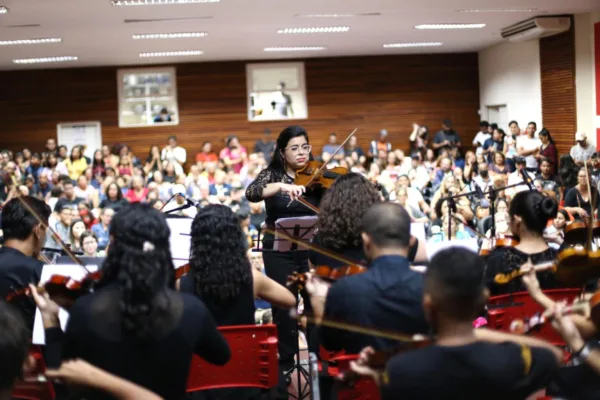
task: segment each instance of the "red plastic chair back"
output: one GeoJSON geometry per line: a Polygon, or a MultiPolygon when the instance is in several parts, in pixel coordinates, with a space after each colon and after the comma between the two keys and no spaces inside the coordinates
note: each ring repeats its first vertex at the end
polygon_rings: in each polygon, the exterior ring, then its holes
{"type": "MultiPolygon", "coordinates": [[[[24,381],[18,380],[13,389],[12,397],[16,399],[35,400],[55,400],[55,394],[52,383],[47,381],[38,382],[30,381],[24,381]]],[[[39,347],[35,345],[32,345],[29,351],[29,355],[35,360],[35,368],[30,374],[31,376],[36,377],[43,375],[46,369],[46,367],[42,353],[39,347]]]]}
{"type": "MultiPolygon", "coordinates": [[[[380,392],[375,382],[372,379],[362,378],[356,382],[352,388],[339,389],[337,392],[338,400],[380,400],[380,392]]],[[[350,362],[357,359],[359,355],[345,355],[333,358],[329,361],[335,362],[340,372],[346,371],[350,369],[350,362]]]]}
{"type": "MultiPolygon", "coordinates": [[[[505,331],[509,331],[512,321],[517,320],[521,320],[525,321],[537,313],[545,310],[535,302],[527,292],[518,292],[511,295],[506,295],[496,296],[489,299],[488,305],[515,304],[508,307],[493,308],[488,310],[488,328],[505,331]]],[[[533,331],[531,335],[537,337],[542,338],[556,345],[564,346],[564,340],[549,324],[545,324],[538,329],[533,331]]],[[[543,291],[546,295],[555,301],[566,301],[570,303],[579,295],[581,289],[554,289],[543,291]]]]}
{"type": "Polygon", "coordinates": [[[248,325],[244,326],[219,327],[219,330],[228,342],[231,353],[231,359],[225,366],[212,365],[194,354],[192,361],[187,386],[187,392],[212,389],[219,389],[237,387],[255,387],[268,389],[276,385],[278,381],[277,330],[275,325],[248,325]]]}

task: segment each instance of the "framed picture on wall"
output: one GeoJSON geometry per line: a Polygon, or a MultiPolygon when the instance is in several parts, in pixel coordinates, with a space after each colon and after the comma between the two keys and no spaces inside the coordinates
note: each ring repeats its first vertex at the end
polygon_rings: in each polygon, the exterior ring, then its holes
{"type": "Polygon", "coordinates": [[[248,103],[248,121],[264,121],[294,119],[308,119],[308,110],[306,96],[304,62],[282,62],[280,63],[265,63],[247,64],[246,68],[248,103]]]}
{"type": "Polygon", "coordinates": [[[123,128],[134,127],[143,127],[173,125],[179,125],[179,119],[177,97],[176,70],[171,67],[165,68],[119,69],[117,73],[119,104],[119,127],[123,128]]]}

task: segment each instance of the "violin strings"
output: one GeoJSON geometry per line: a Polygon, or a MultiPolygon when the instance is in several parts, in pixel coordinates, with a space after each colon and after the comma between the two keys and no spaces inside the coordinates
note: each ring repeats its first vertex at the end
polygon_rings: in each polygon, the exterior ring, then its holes
{"type": "Polygon", "coordinates": [[[291,242],[302,246],[338,261],[350,265],[360,265],[353,261],[345,258],[333,252],[321,248],[301,240],[292,237],[282,232],[276,232],[267,228],[262,231],[269,234],[270,234],[279,236],[286,240],[291,242]]]}

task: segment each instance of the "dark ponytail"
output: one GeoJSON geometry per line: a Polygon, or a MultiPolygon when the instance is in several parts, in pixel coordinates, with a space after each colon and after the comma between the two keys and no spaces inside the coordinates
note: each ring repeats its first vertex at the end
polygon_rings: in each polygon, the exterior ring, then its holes
{"type": "Polygon", "coordinates": [[[541,193],[537,191],[525,191],[517,194],[511,202],[509,212],[511,217],[517,216],[521,217],[527,229],[541,235],[546,227],[548,220],[555,218],[558,210],[558,205],[556,201],[550,197],[545,196],[541,193]]]}

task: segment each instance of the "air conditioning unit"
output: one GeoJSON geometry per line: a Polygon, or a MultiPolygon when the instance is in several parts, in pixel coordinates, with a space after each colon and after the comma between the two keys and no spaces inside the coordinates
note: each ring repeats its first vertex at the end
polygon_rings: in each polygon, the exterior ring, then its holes
{"type": "Polygon", "coordinates": [[[503,38],[512,41],[526,41],[555,35],[569,30],[571,26],[571,17],[543,16],[545,17],[535,17],[518,23],[502,29],[501,34],[503,38]]]}

